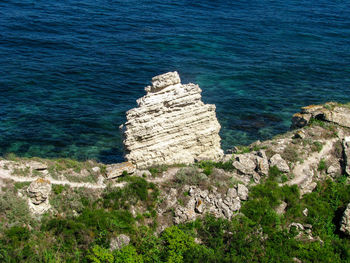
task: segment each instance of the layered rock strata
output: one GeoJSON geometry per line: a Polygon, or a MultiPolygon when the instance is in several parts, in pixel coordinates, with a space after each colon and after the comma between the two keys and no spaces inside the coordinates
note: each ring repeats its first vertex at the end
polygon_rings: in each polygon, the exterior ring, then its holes
{"type": "Polygon", "coordinates": [[[49,210],[51,206],[49,202],[49,197],[51,190],[51,182],[47,180],[42,178],[38,178],[38,179],[32,182],[29,186],[27,190],[28,195],[29,199],[28,202],[30,210],[33,214],[42,214],[49,210]]]}
{"type": "Polygon", "coordinates": [[[169,72],[152,78],[152,85],[145,88],[147,94],[143,97],[137,100],[138,107],[128,111],[126,115],[127,121],[123,127],[125,138],[124,143],[126,150],[126,159],[134,164],[139,168],[165,164],[169,165],[179,163],[189,164],[197,160],[205,159],[218,160],[224,155],[220,145],[219,131],[221,127],[216,118],[215,105],[205,104],[201,101],[201,90],[198,85],[192,84],[181,84],[180,78],[177,72],[169,72]]]}

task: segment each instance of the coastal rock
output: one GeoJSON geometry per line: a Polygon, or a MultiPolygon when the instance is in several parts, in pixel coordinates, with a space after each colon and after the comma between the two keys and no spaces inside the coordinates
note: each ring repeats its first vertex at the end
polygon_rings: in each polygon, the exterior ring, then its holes
{"type": "Polygon", "coordinates": [[[261,175],[268,175],[269,169],[269,165],[267,157],[265,151],[261,150],[257,152],[256,163],[257,164],[256,167],[257,172],[261,175]]]}
{"type": "Polygon", "coordinates": [[[291,128],[295,129],[296,128],[300,128],[306,126],[309,122],[311,118],[312,115],[310,114],[305,114],[297,113],[292,116],[292,124],[291,128]]]}
{"type": "Polygon", "coordinates": [[[214,160],[220,160],[223,156],[223,152],[220,146],[220,142],[219,131],[221,127],[216,118],[215,109],[215,105],[204,104],[201,100],[201,90],[198,85],[192,84],[183,85],[177,72],[170,72],[165,74],[157,76],[152,79],[152,85],[145,88],[147,94],[143,97],[137,100],[138,107],[128,111],[126,115],[127,121],[123,127],[125,136],[124,145],[126,149],[126,159],[134,164],[139,168],[143,168],[155,165],[183,163],[189,164],[197,160],[209,159],[214,160]]]}
{"type": "Polygon", "coordinates": [[[350,108],[346,107],[339,106],[335,106],[331,111],[326,111],[326,113],[324,116],[324,120],[335,123],[341,126],[345,127],[350,128],[350,117],[349,119],[350,113],[350,108]]]}
{"type": "Polygon", "coordinates": [[[342,219],[340,230],[345,233],[345,234],[350,235],[350,202],[347,206],[346,210],[344,212],[342,219]]]}
{"type": "Polygon", "coordinates": [[[311,119],[317,119],[337,124],[344,127],[350,128],[350,119],[347,117],[350,116],[350,108],[336,103],[329,102],[323,105],[310,105],[302,108],[301,112],[293,115],[292,120],[292,128],[300,128],[305,126],[309,123],[311,119]]]}
{"type": "Polygon", "coordinates": [[[284,159],[279,155],[281,154],[274,154],[270,159],[270,167],[276,166],[281,172],[288,173],[290,172],[290,169],[288,165],[284,159]]]}
{"type": "Polygon", "coordinates": [[[128,162],[122,162],[124,163],[119,163],[115,164],[107,165],[106,171],[107,179],[112,179],[118,177],[122,175],[124,171],[128,174],[131,174],[135,172],[136,168],[132,163],[128,162]]]}
{"type": "Polygon", "coordinates": [[[45,179],[39,178],[31,183],[29,186],[27,190],[28,196],[29,197],[28,204],[30,209],[33,214],[42,214],[50,209],[49,198],[49,197],[51,190],[51,183],[50,181],[45,179]]]}
{"type": "Polygon", "coordinates": [[[255,156],[252,154],[242,154],[236,156],[236,159],[232,164],[240,173],[245,174],[253,174],[255,170],[256,166],[256,163],[254,162],[255,156]]]}
{"type": "Polygon", "coordinates": [[[345,137],[343,141],[343,149],[345,165],[345,171],[349,176],[350,174],[350,137],[345,137]]]}

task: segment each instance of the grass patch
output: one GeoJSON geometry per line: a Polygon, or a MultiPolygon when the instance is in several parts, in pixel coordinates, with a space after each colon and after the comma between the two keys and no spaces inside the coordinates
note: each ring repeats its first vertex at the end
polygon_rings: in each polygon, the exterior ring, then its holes
{"type": "Polygon", "coordinates": [[[14,184],[15,190],[19,190],[29,186],[31,182],[15,182],[14,184]]]}
{"type": "Polygon", "coordinates": [[[321,172],[326,170],[327,168],[327,164],[325,160],[323,159],[321,159],[318,165],[318,171],[320,171],[321,172]]]}
{"type": "Polygon", "coordinates": [[[323,146],[323,145],[322,143],[318,141],[314,141],[311,146],[312,153],[313,152],[320,152],[322,150],[323,146]]]}
{"type": "Polygon", "coordinates": [[[166,165],[162,165],[158,166],[155,166],[151,167],[148,169],[152,176],[153,177],[157,177],[161,175],[162,173],[168,170],[168,166],[166,165]]]}

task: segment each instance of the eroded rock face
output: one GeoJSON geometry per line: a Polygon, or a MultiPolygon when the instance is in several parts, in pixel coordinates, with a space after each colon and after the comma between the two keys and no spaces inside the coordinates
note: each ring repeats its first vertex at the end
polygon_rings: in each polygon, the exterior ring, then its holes
{"type": "Polygon", "coordinates": [[[345,234],[350,235],[350,203],[349,203],[343,215],[341,225],[340,230],[344,232],[345,234]]]}
{"type": "Polygon", "coordinates": [[[306,126],[312,118],[326,121],[334,123],[344,127],[350,128],[350,119],[347,117],[350,116],[350,107],[345,107],[336,103],[329,102],[324,105],[310,105],[302,108],[301,112],[293,115],[292,122],[292,128],[300,128],[306,126]]]}
{"type": "Polygon", "coordinates": [[[218,160],[223,157],[223,152],[220,146],[220,138],[218,134],[221,127],[216,118],[215,105],[204,104],[201,100],[201,90],[198,85],[192,84],[183,85],[177,72],[170,72],[165,74],[157,76],[152,79],[152,85],[145,88],[147,94],[143,97],[137,100],[138,107],[127,112],[127,121],[123,127],[125,138],[124,143],[127,153],[125,157],[129,161],[133,163],[139,168],[148,167],[154,165],[184,163],[188,164],[198,160],[205,159],[218,160]]]}
{"type": "Polygon", "coordinates": [[[29,207],[32,213],[37,214],[42,214],[49,210],[51,206],[50,207],[49,201],[49,197],[51,190],[51,182],[45,179],[39,178],[38,179],[32,182],[29,186],[27,190],[28,195],[29,199],[28,201],[29,207]]]}

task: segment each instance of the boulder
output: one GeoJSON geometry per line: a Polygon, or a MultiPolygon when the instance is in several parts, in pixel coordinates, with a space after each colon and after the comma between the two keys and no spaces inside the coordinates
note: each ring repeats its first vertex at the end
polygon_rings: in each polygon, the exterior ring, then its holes
{"type": "Polygon", "coordinates": [[[254,173],[256,166],[255,160],[255,156],[252,154],[241,154],[236,156],[236,160],[231,164],[242,174],[248,174],[252,175],[254,173]]]}
{"type": "Polygon", "coordinates": [[[345,210],[342,218],[340,230],[345,233],[345,234],[350,235],[350,202],[347,206],[346,210],[345,210]]]}
{"type": "Polygon", "coordinates": [[[202,214],[203,213],[205,208],[204,206],[204,202],[199,198],[200,199],[197,199],[195,207],[195,211],[198,213],[202,214]]]}
{"type": "Polygon", "coordinates": [[[227,191],[227,192],[226,196],[230,198],[236,198],[237,196],[237,190],[234,188],[229,188],[227,191]]]}
{"type": "Polygon", "coordinates": [[[125,159],[134,164],[140,169],[163,164],[169,165],[181,163],[189,164],[193,163],[197,160],[221,160],[223,156],[223,152],[220,146],[220,140],[219,132],[221,127],[216,118],[215,105],[204,104],[201,100],[201,90],[198,85],[192,84],[181,84],[179,76],[177,72],[171,72],[157,76],[152,79],[152,85],[145,88],[147,94],[143,97],[137,100],[138,107],[130,110],[126,114],[127,120],[122,129],[125,137],[124,144],[126,151],[125,159]]]}
{"type": "Polygon", "coordinates": [[[28,197],[29,197],[28,202],[29,207],[32,213],[37,214],[42,214],[49,210],[51,206],[50,207],[49,200],[49,196],[51,192],[51,182],[48,180],[42,178],[38,178],[38,179],[32,182],[27,189],[28,197]]]}
{"type": "Polygon", "coordinates": [[[248,195],[249,191],[247,187],[242,184],[238,184],[237,187],[237,192],[238,196],[240,199],[241,200],[246,200],[248,199],[248,195]]]}
{"type": "Polygon", "coordinates": [[[257,152],[256,161],[256,171],[261,175],[268,175],[269,169],[269,165],[268,160],[266,154],[264,150],[261,150],[257,152]]]}
{"type": "Polygon", "coordinates": [[[303,130],[300,130],[296,131],[293,137],[293,138],[298,139],[305,139],[306,137],[306,135],[304,131],[303,130]]]}
{"type": "Polygon", "coordinates": [[[289,173],[290,171],[290,169],[288,165],[284,159],[279,155],[281,154],[276,154],[271,157],[269,163],[270,161],[270,167],[276,166],[281,172],[285,173],[289,173]]]}
{"type": "Polygon", "coordinates": [[[300,128],[306,126],[309,122],[312,116],[311,114],[305,114],[297,113],[292,116],[292,123],[291,128],[293,129],[300,128]]]}
{"type": "Polygon", "coordinates": [[[334,163],[332,164],[328,167],[326,172],[328,172],[326,173],[332,176],[339,175],[341,174],[341,167],[339,163],[334,163]]]}
{"type": "Polygon", "coordinates": [[[287,206],[287,203],[282,201],[281,203],[275,210],[277,214],[281,215],[285,213],[285,210],[287,206]]]}
{"type": "Polygon", "coordinates": [[[111,238],[110,243],[110,251],[119,250],[128,245],[129,245],[130,241],[130,237],[126,235],[122,234],[115,238],[111,238]]]}
{"type": "Polygon", "coordinates": [[[112,179],[118,177],[122,175],[124,171],[128,174],[131,174],[135,172],[136,170],[136,168],[132,163],[128,162],[122,162],[124,163],[119,163],[115,164],[107,165],[106,171],[107,179],[112,179]]]}

